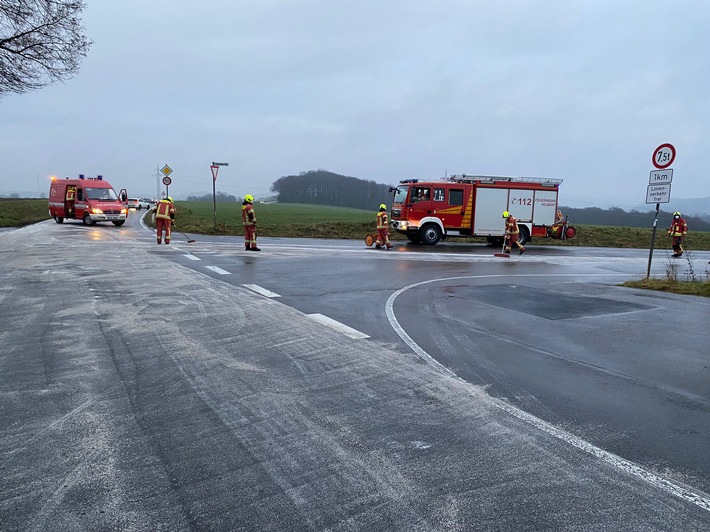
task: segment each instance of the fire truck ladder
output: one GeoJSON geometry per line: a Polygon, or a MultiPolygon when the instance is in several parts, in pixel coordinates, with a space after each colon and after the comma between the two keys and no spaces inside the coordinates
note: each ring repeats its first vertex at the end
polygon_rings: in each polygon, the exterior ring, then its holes
{"type": "Polygon", "coordinates": [[[553,186],[558,185],[564,180],[553,178],[525,177],[482,176],[480,175],[474,175],[463,174],[459,175],[453,175],[448,178],[449,181],[460,183],[488,183],[507,182],[530,183],[536,183],[545,186],[553,186]]]}

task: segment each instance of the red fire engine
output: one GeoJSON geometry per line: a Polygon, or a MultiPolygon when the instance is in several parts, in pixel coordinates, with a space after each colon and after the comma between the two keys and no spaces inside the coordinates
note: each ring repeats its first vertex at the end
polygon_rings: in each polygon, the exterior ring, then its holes
{"type": "Polygon", "coordinates": [[[85,225],[93,225],[97,222],[109,221],[118,227],[124,224],[128,216],[127,195],[126,190],[122,188],[118,196],[110,184],[100,175],[96,177],[85,177],[82,173],[78,179],[59,179],[53,177],[50,185],[49,198],[49,215],[58,223],[62,223],[66,219],[82,220],[85,225]]]}
{"type": "Polygon", "coordinates": [[[434,245],[442,239],[453,236],[484,236],[495,245],[502,244],[505,231],[505,221],[502,217],[502,211],[510,211],[517,220],[520,231],[519,240],[523,246],[532,237],[547,237],[559,239],[573,238],[575,231],[558,210],[558,190],[562,179],[517,177],[476,176],[464,174],[440,181],[403,180],[395,187],[391,216],[391,224],[394,230],[407,236],[411,242],[434,245]]]}

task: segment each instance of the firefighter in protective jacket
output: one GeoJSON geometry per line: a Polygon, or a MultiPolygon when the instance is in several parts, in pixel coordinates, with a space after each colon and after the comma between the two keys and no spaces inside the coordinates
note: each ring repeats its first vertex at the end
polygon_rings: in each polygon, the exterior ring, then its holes
{"type": "Polygon", "coordinates": [[[160,200],[152,211],[155,215],[157,235],[157,243],[160,244],[163,236],[163,231],[165,234],[164,242],[169,245],[171,237],[171,226],[173,225],[176,211],[176,209],[172,198],[169,196],[160,200]]]}
{"type": "Polygon", "coordinates": [[[255,212],[253,206],[254,197],[250,194],[244,195],[244,200],[241,208],[244,231],[245,247],[247,251],[261,251],[257,246],[256,239],[257,239],[256,226],[257,225],[255,212]]]}
{"type": "Polygon", "coordinates": [[[505,234],[504,249],[505,253],[510,253],[514,243],[517,246],[521,255],[525,252],[525,247],[518,242],[520,232],[517,221],[510,212],[504,211],[501,216],[506,219],[505,226],[505,234]]]}
{"type": "Polygon", "coordinates": [[[672,243],[673,252],[672,257],[680,257],[683,253],[682,243],[686,236],[688,231],[688,227],[686,221],[681,216],[680,212],[676,211],[673,216],[673,220],[667,234],[673,238],[672,243]]]}
{"type": "Polygon", "coordinates": [[[385,204],[380,204],[379,211],[376,216],[377,224],[377,237],[375,245],[376,249],[381,249],[383,245],[388,249],[392,248],[393,246],[390,241],[389,236],[389,225],[387,213],[387,208],[385,204]]]}

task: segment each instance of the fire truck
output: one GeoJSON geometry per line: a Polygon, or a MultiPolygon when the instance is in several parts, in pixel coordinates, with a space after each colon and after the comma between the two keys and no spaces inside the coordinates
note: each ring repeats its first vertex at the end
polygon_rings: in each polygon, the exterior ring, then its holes
{"type": "Polygon", "coordinates": [[[394,193],[391,215],[391,224],[394,230],[405,235],[411,242],[433,245],[448,237],[484,236],[492,244],[501,246],[505,233],[505,220],[501,214],[508,210],[517,220],[520,231],[519,242],[523,245],[533,237],[546,237],[558,239],[572,238],[576,231],[558,211],[558,190],[562,180],[548,178],[483,176],[461,174],[441,181],[422,181],[415,179],[402,180],[397,186],[391,189],[394,193]]]}
{"type": "Polygon", "coordinates": [[[85,225],[93,225],[98,222],[110,221],[117,226],[122,226],[128,217],[127,193],[123,188],[118,195],[110,184],[100,174],[96,177],[86,177],[81,173],[78,179],[60,179],[52,177],[49,194],[49,214],[59,225],[66,219],[82,220],[85,225]]]}

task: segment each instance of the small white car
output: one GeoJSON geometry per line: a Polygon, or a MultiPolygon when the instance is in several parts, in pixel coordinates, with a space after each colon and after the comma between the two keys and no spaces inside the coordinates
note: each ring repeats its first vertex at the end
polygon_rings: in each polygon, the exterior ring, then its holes
{"type": "Polygon", "coordinates": [[[147,210],[151,208],[151,205],[149,201],[143,198],[128,198],[127,202],[128,204],[128,208],[132,208],[139,211],[142,209],[146,209],[147,210]]]}

